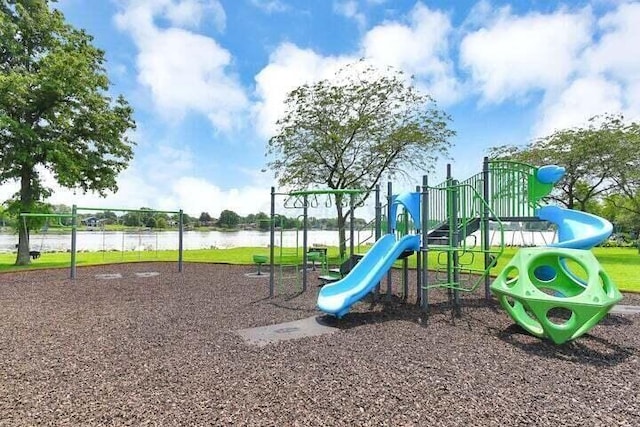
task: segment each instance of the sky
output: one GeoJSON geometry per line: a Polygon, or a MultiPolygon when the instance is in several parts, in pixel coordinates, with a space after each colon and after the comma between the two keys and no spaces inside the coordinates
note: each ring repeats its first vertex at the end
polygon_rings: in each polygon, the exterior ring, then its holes
{"type": "MultiPolygon", "coordinates": [[[[450,157],[436,164],[429,180],[435,184],[443,180],[446,162],[451,162],[454,178],[463,179],[480,171],[488,147],[509,144],[524,144],[563,128],[584,125],[591,116],[602,114],[623,114],[629,121],[640,119],[640,2],[604,0],[558,2],[542,0],[519,1],[297,0],[60,0],[56,5],[72,25],[94,36],[94,44],[105,51],[112,96],[124,95],[133,106],[137,129],[129,135],[136,143],[134,159],[118,179],[119,191],[105,198],[59,188],[49,173],[43,172],[45,183],[55,190],[49,203],[86,206],[182,210],[193,216],[206,211],[216,218],[224,208],[245,215],[269,210],[271,185],[276,185],[272,172],[266,171],[265,144],[275,131],[275,122],[283,112],[285,95],[297,86],[330,77],[340,68],[361,58],[378,67],[392,66],[414,77],[418,87],[437,101],[437,106],[451,116],[450,128],[456,131],[450,157]]],[[[397,191],[414,188],[421,180],[422,171],[413,171],[414,180],[393,183],[397,191]]],[[[16,182],[0,185],[0,201],[17,191],[16,182]]]]}

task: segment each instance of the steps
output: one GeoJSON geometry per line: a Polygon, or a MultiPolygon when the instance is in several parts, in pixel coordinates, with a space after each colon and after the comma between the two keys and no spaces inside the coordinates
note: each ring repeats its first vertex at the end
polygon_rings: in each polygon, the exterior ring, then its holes
{"type": "Polygon", "coordinates": [[[320,281],[322,285],[334,282],[339,280],[348,274],[355,265],[362,259],[364,255],[360,254],[354,254],[340,265],[339,268],[328,269],[328,274],[318,276],[320,281]]]}
{"type": "MultiPolygon", "coordinates": [[[[449,245],[449,232],[450,230],[448,222],[444,222],[427,234],[427,243],[430,245],[434,245],[445,246],[449,245]]],[[[458,230],[460,233],[460,239],[463,239],[475,232],[480,228],[480,218],[473,218],[466,220],[466,224],[462,221],[460,221],[458,230]]]]}

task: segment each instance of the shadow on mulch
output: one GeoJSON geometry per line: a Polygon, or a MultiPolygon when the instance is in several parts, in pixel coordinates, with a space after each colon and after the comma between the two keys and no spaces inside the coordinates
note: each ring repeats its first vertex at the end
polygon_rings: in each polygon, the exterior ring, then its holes
{"type": "Polygon", "coordinates": [[[629,318],[621,315],[613,314],[608,314],[605,318],[600,321],[599,324],[605,326],[629,326],[635,323],[629,318]]]}
{"type": "Polygon", "coordinates": [[[330,315],[319,316],[319,318],[325,325],[335,327],[342,330],[347,330],[365,325],[379,324],[394,321],[408,321],[422,326],[426,326],[430,315],[438,312],[451,310],[451,306],[445,303],[430,306],[428,313],[424,312],[421,308],[414,303],[408,302],[401,297],[393,296],[389,301],[384,294],[382,296],[375,299],[370,295],[365,299],[366,311],[354,311],[350,312],[340,319],[330,315]]]}
{"type": "Polygon", "coordinates": [[[547,358],[564,360],[580,364],[601,367],[608,367],[617,365],[624,362],[636,353],[634,349],[621,346],[599,337],[589,334],[582,335],[579,340],[557,345],[547,340],[540,339],[530,334],[518,325],[514,324],[499,332],[497,337],[529,354],[547,358]]]}

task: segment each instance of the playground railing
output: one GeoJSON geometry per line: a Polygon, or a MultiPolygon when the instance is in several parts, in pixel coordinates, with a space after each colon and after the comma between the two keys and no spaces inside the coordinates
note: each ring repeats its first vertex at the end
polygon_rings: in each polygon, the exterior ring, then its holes
{"type": "Polygon", "coordinates": [[[537,167],[523,163],[511,161],[498,160],[496,161],[489,161],[489,202],[492,210],[496,218],[526,218],[535,217],[535,212],[538,205],[530,199],[529,185],[535,178],[537,167]]]}
{"type": "MultiPolygon", "coordinates": [[[[459,219],[457,227],[449,227],[449,242],[453,241],[454,233],[459,233],[460,238],[458,245],[438,246],[435,250],[441,253],[437,256],[436,281],[442,277],[442,268],[453,269],[453,274],[448,270],[444,282],[424,286],[425,289],[434,288],[447,288],[460,291],[471,292],[476,290],[504,252],[504,226],[492,208],[482,195],[482,180],[475,178],[458,184],[450,184],[444,188],[440,186],[430,188],[430,193],[444,193],[445,200],[453,195],[458,198],[457,203],[460,212],[464,213],[459,219]],[[500,246],[487,248],[478,247],[476,238],[471,230],[473,219],[490,219],[496,222],[500,235],[500,246]],[[475,254],[488,254],[492,261],[488,265],[479,268],[474,266],[475,254]],[[460,280],[460,273],[466,273],[467,281],[460,280]],[[454,254],[458,261],[453,264],[451,260],[454,254]],[[472,279],[472,275],[477,275],[477,279],[472,279]],[[488,218],[484,215],[488,212],[488,218]]],[[[481,239],[484,240],[482,234],[486,231],[480,226],[481,239]]]]}

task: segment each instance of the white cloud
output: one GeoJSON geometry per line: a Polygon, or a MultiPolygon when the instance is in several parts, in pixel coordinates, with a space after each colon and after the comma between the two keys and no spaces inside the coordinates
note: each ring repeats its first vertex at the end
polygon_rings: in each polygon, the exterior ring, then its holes
{"type": "Polygon", "coordinates": [[[119,25],[123,22],[134,23],[144,26],[141,31],[146,31],[153,22],[154,18],[159,17],[166,18],[171,26],[183,28],[198,28],[205,22],[211,20],[218,31],[224,31],[226,24],[226,14],[219,0],[125,0],[121,2],[124,7],[122,12],[116,16],[116,21],[119,25]]]}
{"type": "Polygon", "coordinates": [[[626,81],[640,78],[640,29],[640,3],[621,4],[617,9],[603,16],[598,22],[598,26],[602,34],[597,44],[586,51],[585,58],[589,71],[599,73],[610,73],[614,77],[626,81]]]}
{"type": "Polygon", "coordinates": [[[585,49],[579,60],[581,66],[574,79],[569,79],[560,90],[547,93],[540,109],[540,116],[534,132],[538,135],[545,135],[558,128],[585,125],[590,116],[623,113],[627,119],[636,120],[640,119],[640,46],[637,42],[640,38],[640,3],[628,4],[623,3],[599,19],[597,23],[598,37],[594,37],[595,41],[585,49]]]}
{"type": "Polygon", "coordinates": [[[190,212],[194,215],[204,212],[208,212],[213,216],[218,217],[221,211],[226,209],[231,210],[243,216],[261,211],[267,213],[270,209],[270,193],[268,188],[261,188],[249,186],[224,190],[205,180],[193,177],[181,177],[171,185],[171,191],[181,206],[190,207],[190,212]]]}
{"type": "Polygon", "coordinates": [[[224,31],[226,24],[226,14],[221,4],[216,0],[202,1],[204,0],[190,0],[172,1],[168,2],[155,0],[153,4],[158,5],[165,4],[165,13],[171,24],[179,27],[198,28],[202,21],[203,17],[212,16],[215,27],[220,31],[224,31]]]}
{"type": "Polygon", "coordinates": [[[324,56],[310,49],[303,49],[292,43],[283,43],[270,55],[269,62],[255,77],[256,85],[254,111],[259,132],[265,138],[272,136],[276,130],[275,123],[284,112],[285,107],[284,102],[288,93],[302,84],[333,77],[339,69],[364,57],[371,63],[382,68],[391,66],[415,76],[420,87],[434,96],[437,101],[443,103],[450,103],[459,96],[459,86],[454,76],[453,65],[448,58],[449,51],[448,38],[452,30],[449,18],[443,13],[432,11],[419,2],[409,15],[409,23],[387,22],[368,31],[363,38],[360,51],[342,56],[324,56]]]}
{"type": "Polygon", "coordinates": [[[288,6],[280,0],[251,0],[251,3],[256,7],[268,13],[281,12],[288,10],[288,6]]]}
{"type": "Polygon", "coordinates": [[[362,41],[362,55],[376,64],[386,66],[392,66],[416,77],[417,81],[424,90],[433,95],[438,102],[445,104],[449,104],[460,98],[460,88],[455,76],[454,67],[450,57],[449,39],[452,33],[452,27],[450,19],[445,13],[429,9],[421,3],[417,3],[410,13],[407,24],[395,21],[384,23],[373,28],[365,35],[362,41]]]}
{"type": "Polygon", "coordinates": [[[353,19],[357,24],[360,29],[364,28],[366,25],[366,18],[364,14],[358,8],[358,2],[355,0],[338,0],[333,2],[333,8],[334,12],[349,19],[353,19]]]}
{"type": "MultiPolygon", "coordinates": [[[[208,212],[216,218],[223,209],[230,209],[243,216],[260,211],[269,212],[270,202],[270,195],[268,187],[250,184],[235,188],[223,189],[206,179],[184,172],[191,168],[190,153],[182,153],[174,149],[166,149],[164,153],[153,158],[156,166],[149,168],[150,159],[146,159],[141,162],[134,160],[130,167],[118,176],[118,192],[108,194],[106,199],[94,193],[83,194],[79,191],[68,190],[57,185],[51,173],[45,170],[40,171],[44,184],[55,191],[47,202],[54,204],[76,205],[84,207],[136,209],[146,207],[154,209],[174,211],[182,208],[185,213],[196,216],[203,212],[208,212]]],[[[7,198],[18,189],[17,182],[0,186],[0,197],[7,194],[7,198]]]]}
{"type": "Polygon", "coordinates": [[[486,102],[500,102],[521,97],[535,90],[548,90],[560,87],[576,72],[579,64],[579,55],[591,40],[592,14],[588,8],[575,13],[560,10],[550,14],[542,14],[535,12],[522,16],[515,16],[506,8],[500,11],[495,19],[489,25],[467,34],[461,42],[460,51],[461,64],[470,71],[472,80],[486,102]]]}
{"type": "Polygon", "coordinates": [[[121,29],[130,32],[139,50],[137,58],[138,80],[142,85],[150,90],[156,109],[167,119],[180,120],[186,113],[193,112],[207,116],[215,127],[223,131],[229,131],[238,126],[249,103],[243,88],[235,75],[229,71],[232,61],[231,54],[213,39],[184,29],[175,27],[164,29],[155,24],[156,15],[168,17],[173,24],[195,23],[197,13],[205,7],[215,7],[216,2],[205,3],[193,0],[178,2],[164,0],[159,2],[149,1],[130,1],[128,7],[116,16],[116,22],[121,29]]]}
{"type": "Polygon", "coordinates": [[[302,49],[295,45],[288,43],[282,43],[270,56],[270,62],[255,76],[257,98],[259,99],[254,106],[258,131],[262,136],[267,138],[273,135],[275,131],[275,123],[284,112],[285,108],[284,102],[288,93],[300,85],[333,76],[340,68],[356,59],[349,57],[324,57],[309,49],[302,49]]]}
{"type": "Polygon", "coordinates": [[[558,95],[554,94],[550,96],[551,100],[543,105],[539,121],[534,130],[536,136],[548,135],[556,130],[578,126],[585,126],[589,118],[604,113],[617,113],[622,111],[621,97],[622,93],[621,88],[618,84],[601,77],[583,77],[575,80],[558,95]]]}

